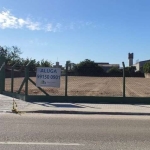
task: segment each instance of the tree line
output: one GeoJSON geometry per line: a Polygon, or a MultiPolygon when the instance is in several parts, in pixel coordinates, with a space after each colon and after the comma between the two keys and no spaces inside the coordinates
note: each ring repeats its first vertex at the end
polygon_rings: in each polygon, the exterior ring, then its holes
{"type": "Polygon", "coordinates": [[[23,59],[25,58],[21,58],[22,51],[16,46],[8,47],[4,47],[0,46],[0,56],[5,57],[6,61],[6,66],[12,66],[16,63],[17,63],[16,67],[17,69],[21,69],[21,68],[23,69],[30,61],[31,63],[30,67],[29,65],[29,70],[31,71],[35,71],[36,69],[36,67],[52,67],[53,63],[50,61],[42,59],[41,61],[37,61],[36,59],[29,58],[23,59]]]}
{"type": "MultiPolygon", "coordinates": [[[[68,61],[68,75],[72,75],[89,76],[118,76],[122,77],[123,73],[123,69],[117,68],[118,67],[113,67],[109,69],[106,72],[100,65],[99,67],[97,63],[88,59],[86,59],[77,64],[71,63],[71,61],[68,61]]],[[[21,70],[19,69],[24,70],[25,66],[30,62],[32,63],[29,66],[29,71],[36,71],[36,67],[52,67],[53,65],[54,64],[50,61],[42,59],[43,60],[37,61],[36,59],[26,58],[27,59],[21,58],[22,51],[16,46],[8,47],[4,47],[0,46],[0,56],[2,56],[6,58],[6,65],[9,66],[13,66],[17,62],[16,69],[21,70]]],[[[133,66],[129,67],[126,67],[125,70],[125,75],[131,77],[137,76],[138,77],[144,76],[144,74],[143,73],[139,71],[138,72],[134,71],[137,69],[133,66]]],[[[64,68],[64,72],[66,71],[64,68]]]]}
{"type": "MultiPolygon", "coordinates": [[[[68,73],[71,75],[89,76],[108,76],[109,78],[109,76],[113,77],[111,76],[118,77],[122,77],[123,75],[123,68],[113,67],[109,68],[108,70],[104,70],[103,67],[100,66],[96,63],[95,62],[88,59],[84,59],[86,60],[79,62],[81,63],[70,65],[71,64],[73,64],[69,61],[69,70],[68,73]]],[[[130,67],[125,67],[125,76],[128,77],[144,77],[144,73],[143,73],[140,71],[136,71],[136,67],[132,66],[130,67]]]]}

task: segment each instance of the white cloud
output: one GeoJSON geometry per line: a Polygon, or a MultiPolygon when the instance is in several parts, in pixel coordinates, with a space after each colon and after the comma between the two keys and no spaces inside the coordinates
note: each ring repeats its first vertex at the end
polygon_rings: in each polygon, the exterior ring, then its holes
{"type": "Polygon", "coordinates": [[[30,22],[26,22],[26,28],[30,29],[31,30],[41,30],[40,23],[39,22],[35,22],[29,21],[30,22]]]}
{"type": "Polygon", "coordinates": [[[45,30],[49,32],[59,32],[61,29],[62,28],[62,24],[58,23],[54,24],[50,23],[49,22],[46,26],[45,30]]]}
{"type": "Polygon", "coordinates": [[[46,25],[46,31],[52,31],[52,23],[51,25],[50,23],[46,25]]]}
{"type": "Polygon", "coordinates": [[[26,21],[20,18],[21,19],[18,19],[19,26],[22,27],[26,24],[26,21]]]}
{"type": "MultiPolygon", "coordinates": [[[[64,26],[60,23],[47,23],[45,24],[41,22],[34,21],[29,18],[20,18],[13,15],[10,11],[5,9],[4,11],[0,12],[0,28],[3,29],[9,28],[14,29],[19,29],[26,28],[33,31],[34,30],[44,30],[48,32],[59,32],[65,29],[66,30],[71,30],[85,28],[87,26],[93,26],[92,22],[86,22],[82,21],[74,22],[70,23],[70,25],[64,25],[64,26]]],[[[43,21],[43,22],[47,22],[48,21],[44,21],[45,19],[43,21]]]]}
{"type": "Polygon", "coordinates": [[[7,28],[18,28],[17,18],[11,15],[9,11],[4,11],[6,12],[2,11],[0,14],[0,28],[4,29],[7,28]]]}
{"type": "Polygon", "coordinates": [[[81,29],[88,27],[93,27],[93,23],[92,22],[79,21],[75,22],[70,23],[70,25],[65,27],[67,28],[66,29],[72,30],[81,29]]]}
{"type": "Polygon", "coordinates": [[[0,14],[0,28],[4,29],[9,28],[13,28],[18,29],[16,28],[21,28],[25,27],[31,30],[41,30],[40,25],[40,23],[39,22],[35,22],[31,21],[28,17],[27,19],[19,18],[16,17],[11,14],[10,11],[2,11],[0,14]]]}
{"type": "Polygon", "coordinates": [[[59,29],[63,26],[59,23],[57,23],[56,26],[57,29],[59,29]]]}
{"type": "Polygon", "coordinates": [[[53,31],[56,32],[61,30],[62,25],[59,23],[57,23],[54,28],[53,31]]]}

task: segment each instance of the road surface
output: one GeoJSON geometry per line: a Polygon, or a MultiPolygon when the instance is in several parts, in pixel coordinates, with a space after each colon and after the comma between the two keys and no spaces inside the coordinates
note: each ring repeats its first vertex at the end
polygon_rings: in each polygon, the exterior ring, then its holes
{"type": "Polygon", "coordinates": [[[150,150],[150,116],[126,116],[88,115],[80,115],[42,114],[23,114],[21,115],[0,113],[0,150],[47,150],[51,149],[60,150],[113,150],[150,150]]]}

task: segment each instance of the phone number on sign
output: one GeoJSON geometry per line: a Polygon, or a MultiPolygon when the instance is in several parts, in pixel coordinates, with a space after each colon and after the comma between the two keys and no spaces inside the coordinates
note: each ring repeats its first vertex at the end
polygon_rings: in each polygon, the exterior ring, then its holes
{"type": "Polygon", "coordinates": [[[40,79],[60,79],[60,76],[56,75],[45,75],[37,74],[37,78],[40,79]]]}

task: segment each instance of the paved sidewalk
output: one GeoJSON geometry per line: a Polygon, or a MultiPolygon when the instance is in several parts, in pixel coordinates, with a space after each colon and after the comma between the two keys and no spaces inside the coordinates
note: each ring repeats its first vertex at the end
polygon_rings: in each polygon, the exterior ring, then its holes
{"type": "MultiPolygon", "coordinates": [[[[120,115],[150,115],[150,105],[141,105],[135,104],[137,105],[116,104],[96,104],[78,103],[55,103],[41,102],[37,102],[31,103],[16,99],[15,100],[16,102],[18,107],[17,108],[18,111],[28,113],[53,113],[72,114],[101,114],[120,115]]],[[[6,96],[0,95],[0,112],[12,112],[12,108],[13,98],[8,97],[6,96]]]]}
{"type": "Polygon", "coordinates": [[[98,104],[76,103],[34,103],[29,105],[23,109],[21,110],[27,113],[54,113],[71,114],[102,114],[119,115],[150,115],[150,105],[136,105],[112,104],[98,104]]]}
{"type": "MultiPolygon", "coordinates": [[[[5,112],[12,112],[13,106],[13,98],[11,97],[5,96],[0,94],[0,113],[5,112]]],[[[18,106],[18,107],[20,110],[28,106],[29,105],[31,104],[29,103],[21,100],[15,99],[14,99],[18,106]]]]}

